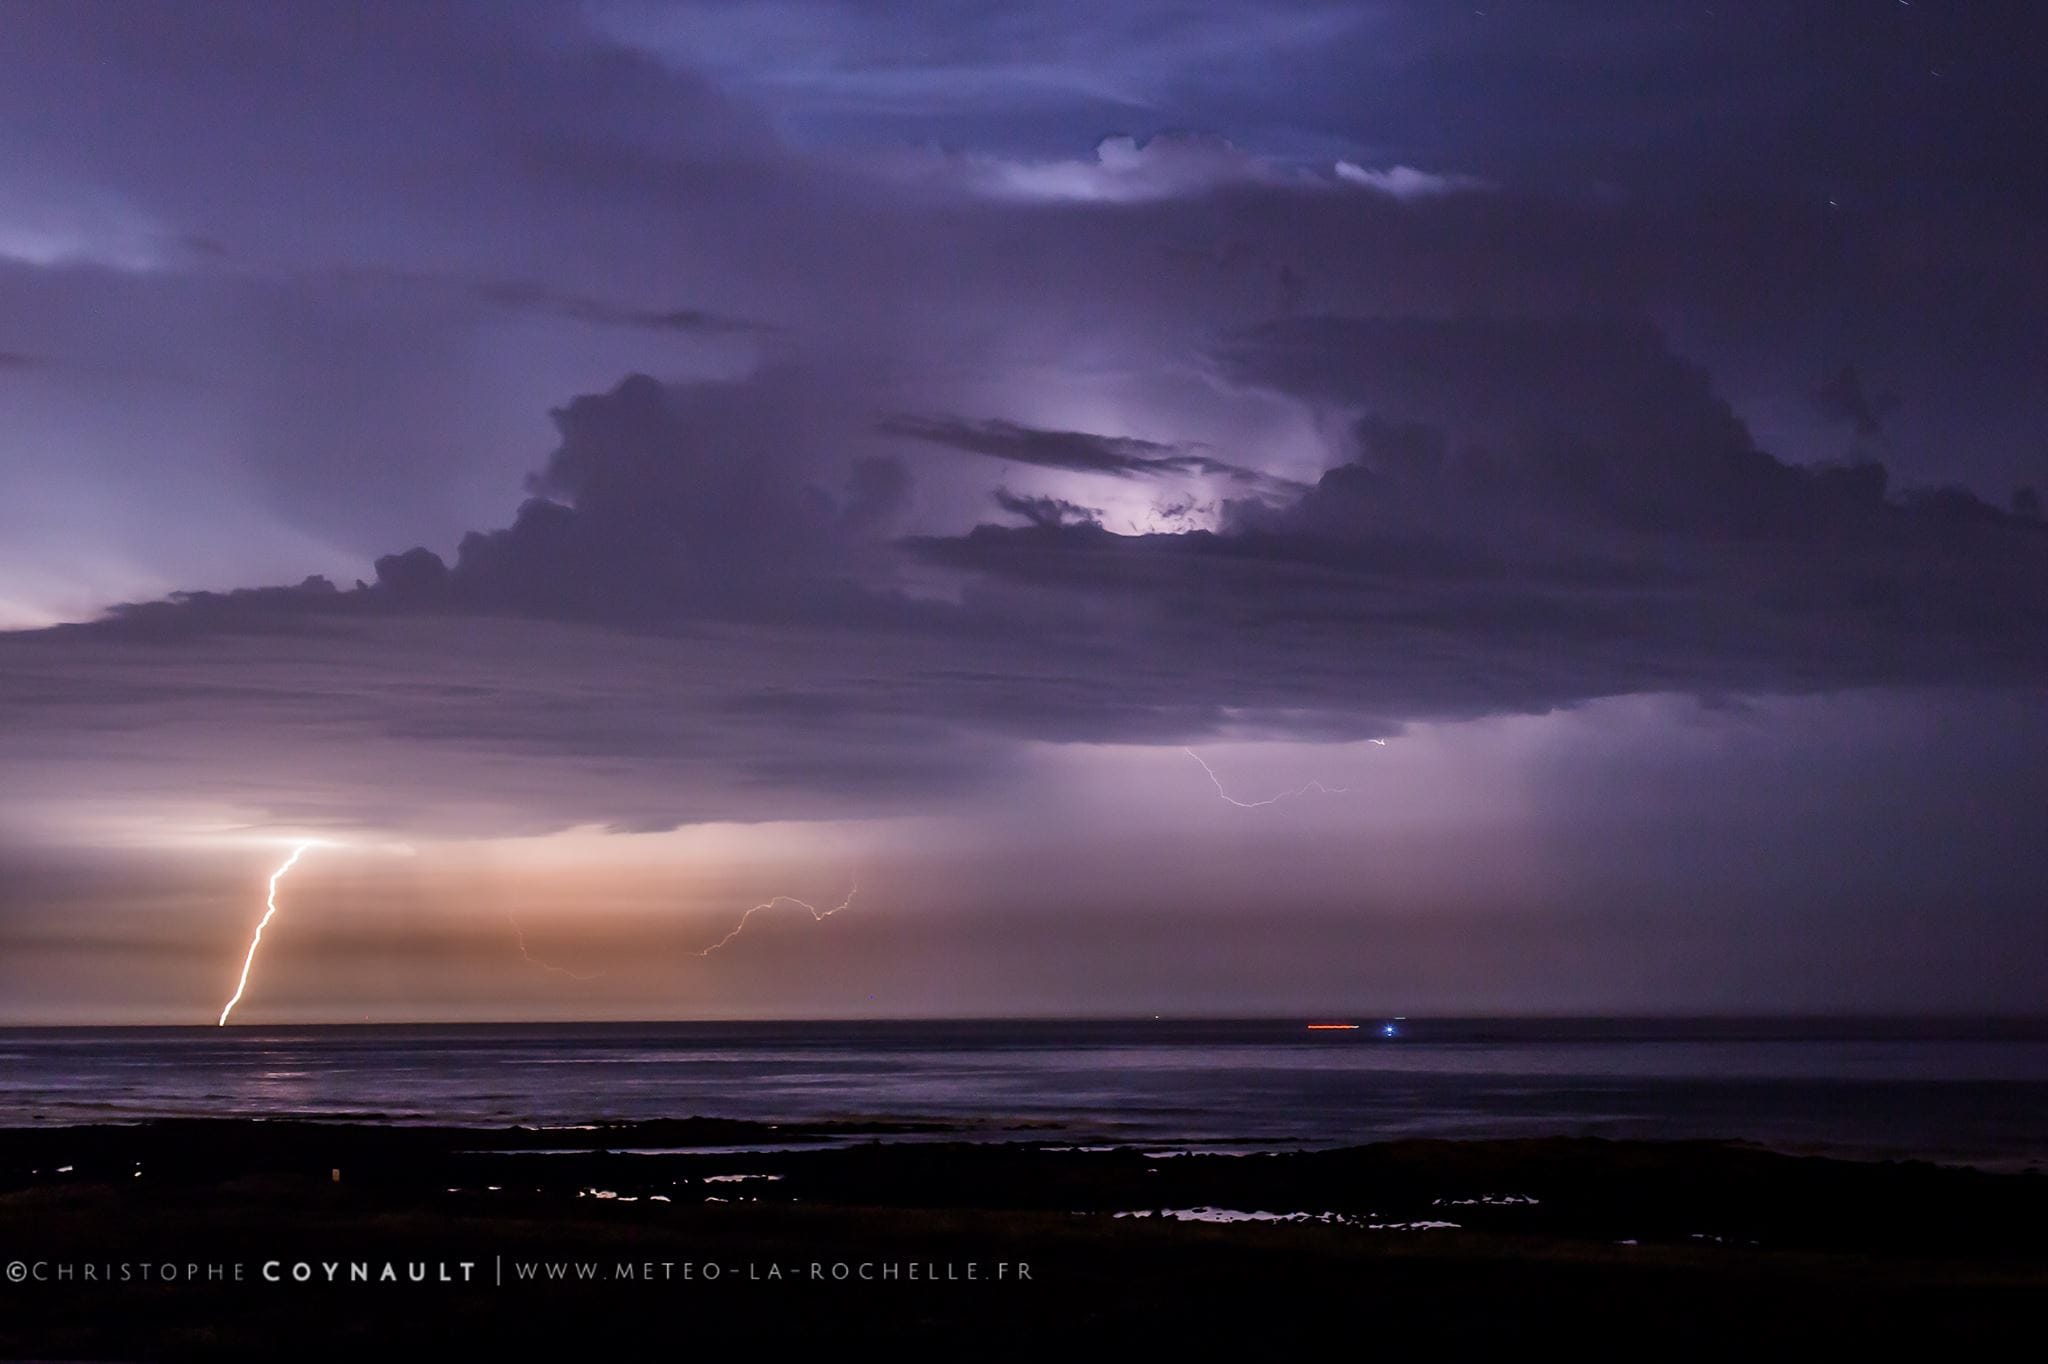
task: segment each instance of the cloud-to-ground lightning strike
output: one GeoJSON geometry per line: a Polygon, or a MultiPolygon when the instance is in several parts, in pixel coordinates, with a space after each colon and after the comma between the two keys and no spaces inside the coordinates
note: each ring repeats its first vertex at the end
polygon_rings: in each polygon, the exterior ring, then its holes
{"type": "Polygon", "coordinates": [[[273,871],[269,879],[266,898],[266,908],[256,927],[247,951],[235,991],[220,1013],[217,1026],[225,1026],[233,1009],[243,996],[257,950],[262,940],[263,931],[277,912],[277,891],[280,882],[308,850],[321,844],[316,840],[299,843],[286,860],[273,871]]]}
{"type": "Polygon", "coordinates": [[[690,954],[699,957],[707,957],[724,947],[741,935],[753,915],[780,905],[792,905],[810,913],[815,922],[821,922],[850,907],[859,891],[857,883],[841,903],[829,909],[820,910],[807,902],[789,896],[777,896],[753,906],[744,912],[737,923],[723,938],[707,947],[690,954]]]}
{"type": "Polygon", "coordinates": [[[583,973],[536,957],[530,952],[522,927],[515,916],[509,913],[506,917],[513,931],[520,955],[525,961],[546,971],[562,975],[573,981],[585,982],[601,978],[602,972],[583,973]]]}
{"type": "Polygon", "coordinates": [[[1298,787],[1266,799],[1254,801],[1241,800],[1229,794],[1217,774],[1209,764],[1190,748],[1183,747],[1182,751],[1199,764],[1212,782],[1220,798],[1231,805],[1247,809],[1271,806],[1288,799],[1298,797],[1312,791],[1322,794],[1346,794],[1349,788],[1331,787],[1314,779],[1298,787]]]}

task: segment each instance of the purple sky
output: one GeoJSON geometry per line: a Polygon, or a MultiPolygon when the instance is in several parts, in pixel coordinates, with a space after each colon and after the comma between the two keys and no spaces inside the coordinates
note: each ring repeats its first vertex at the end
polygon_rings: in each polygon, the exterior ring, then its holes
{"type": "Polygon", "coordinates": [[[0,1010],[0,1022],[209,1021],[230,990],[271,869],[305,838],[243,1008],[248,1019],[1200,1012],[2026,1010],[2044,996],[2048,623],[2048,174],[2038,160],[2040,19],[2019,3],[1412,4],[589,4],[10,6],[0,56],[0,1010]],[[854,906],[822,923],[780,904],[712,957],[692,955],[772,895],[834,906],[857,884],[854,906]]]}

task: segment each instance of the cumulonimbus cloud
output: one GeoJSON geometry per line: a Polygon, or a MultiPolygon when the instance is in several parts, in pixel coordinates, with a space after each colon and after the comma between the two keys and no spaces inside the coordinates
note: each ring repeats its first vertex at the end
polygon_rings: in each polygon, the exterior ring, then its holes
{"type": "MultiPolygon", "coordinates": [[[[422,548],[380,559],[377,580],[346,591],[321,583],[142,604],[92,626],[6,638],[9,711],[36,721],[9,732],[146,733],[160,745],[228,721],[205,698],[240,693],[238,732],[297,717],[372,754],[394,740],[447,753],[451,783],[484,751],[615,777],[504,788],[505,800],[565,822],[594,817],[632,826],[880,799],[906,809],[1002,771],[1011,745],[1031,739],[1185,743],[1228,723],[1296,737],[1369,737],[1395,722],[1542,710],[1620,694],[1671,690],[1719,696],[1890,685],[2035,683],[2048,674],[2048,530],[1960,494],[1893,496],[1880,473],[1788,466],[1757,448],[1704,379],[1639,322],[1316,318],[1274,324],[1231,338],[1222,351],[1239,381],[1354,408],[1351,457],[1290,500],[1233,502],[1217,531],[1117,536],[1068,498],[1004,492],[998,502],[1028,524],[890,541],[891,513],[915,494],[901,466],[862,463],[831,492],[831,427],[790,420],[801,381],[774,370],[734,384],[670,387],[639,377],[558,410],[559,443],[510,526],[469,536],[451,563],[422,548]],[[965,589],[917,593],[915,564],[965,589]],[[697,771],[690,798],[664,796],[665,776],[697,771]],[[768,693],[832,700],[762,708],[768,693]],[[333,705],[338,678],[364,696],[333,705]]],[[[1191,468],[1166,445],[1007,425],[896,421],[898,430],[1030,454],[1017,462],[1129,478],[1191,468]]]]}

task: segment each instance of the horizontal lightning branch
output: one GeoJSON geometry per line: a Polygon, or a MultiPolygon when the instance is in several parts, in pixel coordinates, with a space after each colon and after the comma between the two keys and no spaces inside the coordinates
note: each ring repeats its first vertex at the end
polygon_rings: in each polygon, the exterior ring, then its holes
{"type": "Polygon", "coordinates": [[[808,912],[815,922],[822,922],[852,905],[859,888],[856,884],[841,903],[829,909],[821,910],[807,902],[787,896],[778,896],[753,906],[744,912],[737,923],[724,937],[707,947],[690,954],[699,957],[707,957],[723,948],[740,936],[754,915],[781,905],[790,905],[808,912]]]}
{"type": "Polygon", "coordinates": [[[512,929],[520,955],[527,962],[548,972],[561,975],[573,981],[585,982],[601,978],[602,972],[580,972],[537,957],[531,953],[522,927],[516,917],[508,912],[506,917],[512,929]]]}
{"type": "Polygon", "coordinates": [[[1262,800],[1247,801],[1236,798],[1229,793],[1212,767],[1189,747],[1181,749],[1200,766],[1211,781],[1221,799],[1232,806],[1248,809],[1271,806],[1291,798],[1296,798],[1313,791],[1320,794],[1346,794],[1349,788],[1327,786],[1318,780],[1312,780],[1299,787],[1262,800]]]}

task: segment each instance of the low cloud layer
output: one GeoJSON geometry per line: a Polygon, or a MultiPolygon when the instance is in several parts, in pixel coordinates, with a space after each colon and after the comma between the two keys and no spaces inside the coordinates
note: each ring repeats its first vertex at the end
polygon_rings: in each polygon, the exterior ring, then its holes
{"type": "MultiPolygon", "coordinates": [[[[512,763],[532,776],[490,782],[489,818],[528,828],[595,820],[638,829],[706,819],[936,810],[955,792],[998,780],[1024,742],[1189,743],[1223,734],[1312,739],[1377,737],[1406,723],[1545,711],[1618,695],[1670,691],[1710,698],[1882,687],[2037,685],[2048,673],[2048,526],[1952,489],[1891,491],[1881,465],[1792,467],[1759,450],[1701,370],[1673,356],[1652,326],[1602,319],[1313,318],[1267,324],[1216,344],[1233,380],[1345,413],[1347,460],[1284,498],[1243,464],[1154,442],[964,418],[889,418],[878,426],[901,450],[848,457],[878,425],[813,372],[773,366],[740,381],[669,386],[640,375],[556,409],[559,440],[509,525],[466,535],[451,560],[420,547],[379,557],[373,581],[193,594],[118,609],[102,623],[4,639],[17,758],[106,733],[175,759],[232,722],[236,740],[195,763],[269,768],[309,730],[362,756],[375,802],[346,779],[319,821],[382,822],[390,789],[408,788],[407,822],[477,809],[475,765],[512,763]],[[1211,475],[1267,494],[1224,499],[1215,530],[1113,534],[1084,496],[991,487],[996,520],[963,534],[897,536],[918,491],[911,461],[933,443],[1110,485],[1211,475]],[[399,777],[424,752],[437,778],[399,777]],[[327,678],[352,678],[338,704],[327,678]]],[[[274,779],[250,773],[227,784],[256,793],[274,779]]]]}

